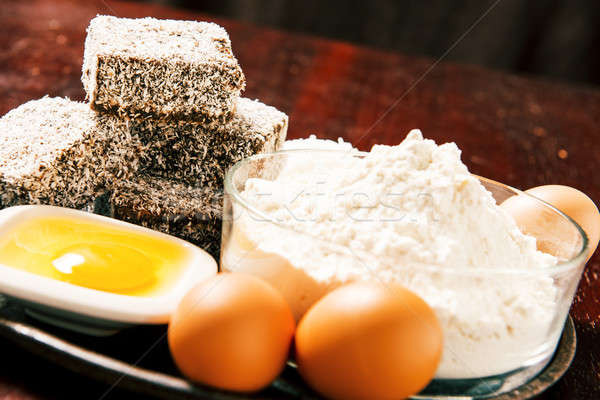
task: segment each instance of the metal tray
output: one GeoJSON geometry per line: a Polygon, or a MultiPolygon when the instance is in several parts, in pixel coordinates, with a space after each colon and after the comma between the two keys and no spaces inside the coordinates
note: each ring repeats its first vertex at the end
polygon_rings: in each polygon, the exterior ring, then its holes
{"type": "MultiPolygon", "coordinates": [[[[11,341],[37,355],[48,359],[69,369],[110,385],[118,384],[119,388],[161,399],[211,399],[216,400],[267,399],[294,398],[313,399],[320,398],[304,384],[294,368],[289,365],[270,387],[256,394],[249,395],[230,393],[192,384],[181,378],[171,360],[165,340],[166,330],[164,326],[142,326],[129,329],[107,338],[93,338],[65,331],[30,319],[20,306],[9,303],[0,294],[0,337],[11,341]],[[143,360],[139,360],[139,354],[150,349],[143,360]]],[[[512,391],[492,398],[498,400],[524,400],[540,394],[560,378],[568,368],[575,354],[576,336],[573,322],[570,317],[566,323],[560,343],[552,360],[540,374],[526,384],[512,391]]]]}

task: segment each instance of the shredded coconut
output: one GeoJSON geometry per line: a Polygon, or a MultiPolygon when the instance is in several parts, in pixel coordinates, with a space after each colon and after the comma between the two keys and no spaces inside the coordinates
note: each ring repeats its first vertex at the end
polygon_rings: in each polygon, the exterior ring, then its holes
{"type": "Polygon", "coordinates": [[[121,116],[133,116],[141,114],[159,119],[176,119],[217,124],[227,122],[234,110],[234,101],[245,87],[245,77],[232,51],[229,36],[223,28],[213,23],[189,21],[162,20],[151,18],[132,19],[109,16],[97,16],[91,20],[87,32],[82,69],[82,82],[91,106],[98,111],[115,113],[121,116]]]}

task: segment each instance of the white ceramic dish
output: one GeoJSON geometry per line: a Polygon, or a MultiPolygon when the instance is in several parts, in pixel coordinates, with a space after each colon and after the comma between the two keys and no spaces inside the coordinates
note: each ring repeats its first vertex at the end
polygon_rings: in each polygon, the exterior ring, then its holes
{"type": "Polygon", "coordinates": [[[49,206],[15,206],[0,211],[0,232],[27,219],[42,216],[71,216],[112,226],[123,228],[168,240],[180,246],[186,252],[185,265],[177,281],[167,293],[151,297],[136,297],[105,292],[74,285],[38,275],[0,264],[0,293],[6,295],[9,299],[22,303],[29,314],[48,323],[84,333],[95,335],[104,335],[111,334],[125,327],[140,324],[161,324],[168,323],[170,316],[186,292],[197,283],[217,273],[218,268],[214,259],[205,251],[183,240],[139,226],[110,218],[81,211],[49,206]]]}

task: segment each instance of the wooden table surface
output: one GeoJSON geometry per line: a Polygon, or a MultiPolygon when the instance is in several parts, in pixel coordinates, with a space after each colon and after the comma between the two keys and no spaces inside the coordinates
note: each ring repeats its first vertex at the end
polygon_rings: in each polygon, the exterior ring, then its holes
{"type": "MultiPolygon", "coordinates": [[[[365,150],[375,143],[397,144],[411,128],[420,128],[426,136],[440,142],[455,141],[463,151],[463,159],[472,172],[522,189],[552,183],[573,186],[585,192],[598,202],[600,195],[600,90],[505,74],[476,67],[441,62],[427,73],[434,60],[378,51],[348,44],[271,30],[160,6],[109,1],[29,0],[3,0],[0,4],[0,116],[23,102],[46,95],[84,99],[80,76],[85,30],[90,19],[97,14],[112,14],[123,17],[154,16],[164,18],[214,20],[229,30],[234,50],[248,79],[245,96],[259,99],[288,113],[290,117],[289,138],[302,137],[312,133],[331,138],[343,137],[365,150]]],[[[600,251],[588,263],[571,311],[577,327],[578,347],[575,361],[564,378],[538,399],[600,399],[600,251]]],[[[0,399],[97,399],[106,388],[0,341],[0,399]]],[[[117,389],[106,398],[131,398],[117,389]]]]}

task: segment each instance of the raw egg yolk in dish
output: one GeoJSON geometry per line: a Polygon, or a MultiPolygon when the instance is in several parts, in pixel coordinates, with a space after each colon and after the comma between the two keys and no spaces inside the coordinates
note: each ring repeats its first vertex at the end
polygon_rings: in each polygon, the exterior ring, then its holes
{"type": "Polygon", "coordinates": [[[17,224],[0,236],[0,264],[75,285],[118,294],[137,296],[156,296],[168,291],[181,272],[185,263],[186,254],[180,245],[160,237],[117,226],[71,217],[40,217],[26,220],[17,224]]]}

